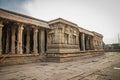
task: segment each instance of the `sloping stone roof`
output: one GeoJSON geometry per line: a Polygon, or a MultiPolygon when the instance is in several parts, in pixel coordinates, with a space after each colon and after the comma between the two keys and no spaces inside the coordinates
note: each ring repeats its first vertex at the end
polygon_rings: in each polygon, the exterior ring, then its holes
{"type": "Polygon", "coordinates": [[[79,27],[79,31],[83,33],[88,34],[93,36],[94,35],[93,32],[83,28],[79,27]]]}
{"type": "Polygon", "coordinates": [[[74,27],[77,28],[78,28],[77,24],[74,23],[69,21],[62,18],[59,18],[52,20],[47,23],[52,24],[56,23],[61,22],[74,27]]]}
{"type": "Polygon", "coordinates": [[[49,26],[47,22],[42,20],[38,19],[25,15],[11,11],[5,10],[0,8],[0,17],[2,18],[11,20],[23,23],[31,24],[42,27],[47,28],[49,28],[49,26]]]}

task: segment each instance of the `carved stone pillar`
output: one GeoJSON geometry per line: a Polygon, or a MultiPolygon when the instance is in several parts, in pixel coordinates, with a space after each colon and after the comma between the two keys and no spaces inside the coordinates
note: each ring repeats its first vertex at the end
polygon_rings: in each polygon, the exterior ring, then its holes
{"type": "Polygon", "coordinates": [[[79,43],[79,38],[78,40],[79,36],[77,34],[76,38],[76,42],[77,46],[79,43]]]}
{"type": "Polygon", "coordinates": [[[23,29],[23,24],[20,24],[18,28],[18,34],[17,39],[18,37],[17,41],[18,39],[17,44],[17,53],[19,54],[23,54],[22,45],[22,35],[23,31],[24,27],[23,29]]]}
{"type": "Polygon", "coordinates": [[[96,43],[95,36],[93,36],[93,49],[96,50],[96,43]]]}
{"type": "Polygon", "coordinates": [[[16,30],[14,26],[12,28],[12,33],[11,38],[12,36],[11,40],[12,38],[11,43],[11,53],[15,54],[15,30],[16,30]]]}
{"type": "Polygon", "coordinates": [[[61,39],[61,43],[65,43],[64,40],[65,42],[64,38],[64,34],[65,36],[64,31],[64,27],[62,28],[61,39]]]}
{"type": "Polygon", "coordinates": [[[60,38],[59,40],[59,35],[58,28],[56,28],[55,31],[55,39],[54,43],[57,43],[58,45],[60,38]]]}
{"type": "Polygon", "coordinates": [[[90,49],[94,50],[92,49],[94,49],[93,44],[93,37],[91,37],[90,40],[90,49]]]}
{"type": "Polygon", "coordinates": [[[81,38],[81,42],[82,50],[85,51],[85,35],[86,34],[82,33],[81,38]]]}
{"type": "Polygon", "coordinates": [[[43,28],[41,31],[41,54],[45,53],[45,30],[43,28]]]}
{"type": "Polygon", "coordinates": [[[71,42],[71,34],[69,32],[68,37],[68,44],[72,43],[71,42]]]}
{"type": "Polygon", "coordinates": [[[26,53],[30,53],[30,33],[29,29],[27,29],[26,42],[26,53]]]}
{"type": "Polygon", "coordinates": [[[10,43],[9,45],[10,36],[9,38],[10,34],[10,27],[7,27],[7,31],[6,40],[6,48],[5,53],[9,53],[9,47],[10,43]]]}
{"type": "Polygon", "coordinates": [[[39,40],[39,55],[41,52],[41,30],[39,30],[39,38],[38,36],[39,40]]]}
{"type": "Polygon", "coordinates": [[[36,28],[35,27],[33,31],[34,33],[33,37],[34,35],[33,40],[34,44],[33,49],[33,53],[37,54],[38,52],[38,45],[37,41],[38,43],[37,39],[38,41],[37,37],[38,33],[38,29],[36,28]]]}
{"type": "Polygon", "coordinates": [[[0,23],[0,56],[2,53],[2,29],[3,25],[1,21],[0,23]]]}
{"type": "Polygon", "coordinates": [[[85,39],[86,43],[86,49],[89,50],[89,37],[86,37],[86,41],[85,39]]]}
{"type": "Polygon", "coordinates": [[[102,39],[100,39],[100,49],[103,49],[103,46],[102,39]]]}

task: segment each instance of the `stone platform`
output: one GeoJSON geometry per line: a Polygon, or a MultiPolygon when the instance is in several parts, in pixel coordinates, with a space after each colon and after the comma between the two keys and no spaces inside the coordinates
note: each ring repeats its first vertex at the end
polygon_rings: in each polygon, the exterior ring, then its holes
{"type": "Polygon", "coordinates": [[[92,51],[88,50],[90,51],[87,51],[83,52],[85,51],[71,53],[53,53],[49,54],[51,53],[47,54],[46,59],[47,62],[63,62],[70,61],[82,58],[82,57],[86,57],[90,56],[93,57],[91,56],[101,55],[105,52],[101,51],[93,51],[91,50],[92,51]]]}
{"type": "Polygon", "coordinates": [[[30,63],[34,62],[38,62],[42,61],[43,57],[42,55],[42,57],[38,54],[18,54],[20,55],[16,54],[12,54],[14,55],[4,55],[0,56],[0,66],[8,65],[19,64],[30,63]]]}

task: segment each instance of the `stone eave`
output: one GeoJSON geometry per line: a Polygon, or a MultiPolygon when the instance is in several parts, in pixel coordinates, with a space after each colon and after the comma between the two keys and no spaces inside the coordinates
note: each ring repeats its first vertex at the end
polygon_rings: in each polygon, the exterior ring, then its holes
{"type": "Polygon", "coordinates": [[[92,31],[93,33],[94,34],[100,37],[103,37],[103,35],[99,33],[92,31]]]}
{"type": "Polygon", "coordinates": [[[80,32],[93,36],[95,35],[90,31],[83,28],[79,27],[79,30],[80,32]]]}
{"type": "Polygon", "coordinates": [[[74,23],[66,20],[62,18],[59,18],[52,20],[47,23],[52,24],[59,23],[60,22],[74,27],[78,29],[78,28],[77,24],[74,23]]]}
{"type": "Polygon", "coordinates": [[[0,17],[6,19],[19,22],[29,24],[35,25],[41,27],[45,28],[49,28],[49,26],[47,22],[42,20],[37,19],[32,17],[21,14],[11,11],[5,10],[0,8],[0,17]]]}

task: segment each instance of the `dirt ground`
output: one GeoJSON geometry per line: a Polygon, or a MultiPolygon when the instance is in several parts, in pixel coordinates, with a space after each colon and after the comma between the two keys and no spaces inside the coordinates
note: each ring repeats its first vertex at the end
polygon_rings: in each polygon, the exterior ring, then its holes
{"type": "Polygon", "coordinates": [[[91,57],[87,57],[77,60],[68,62],[60,63],[45,62],[35,63],[19,65],[15,65],[9,66],[0,67],[0,80],[120,80],[120,52],[109,52],[99,56],[91,57]]]}

